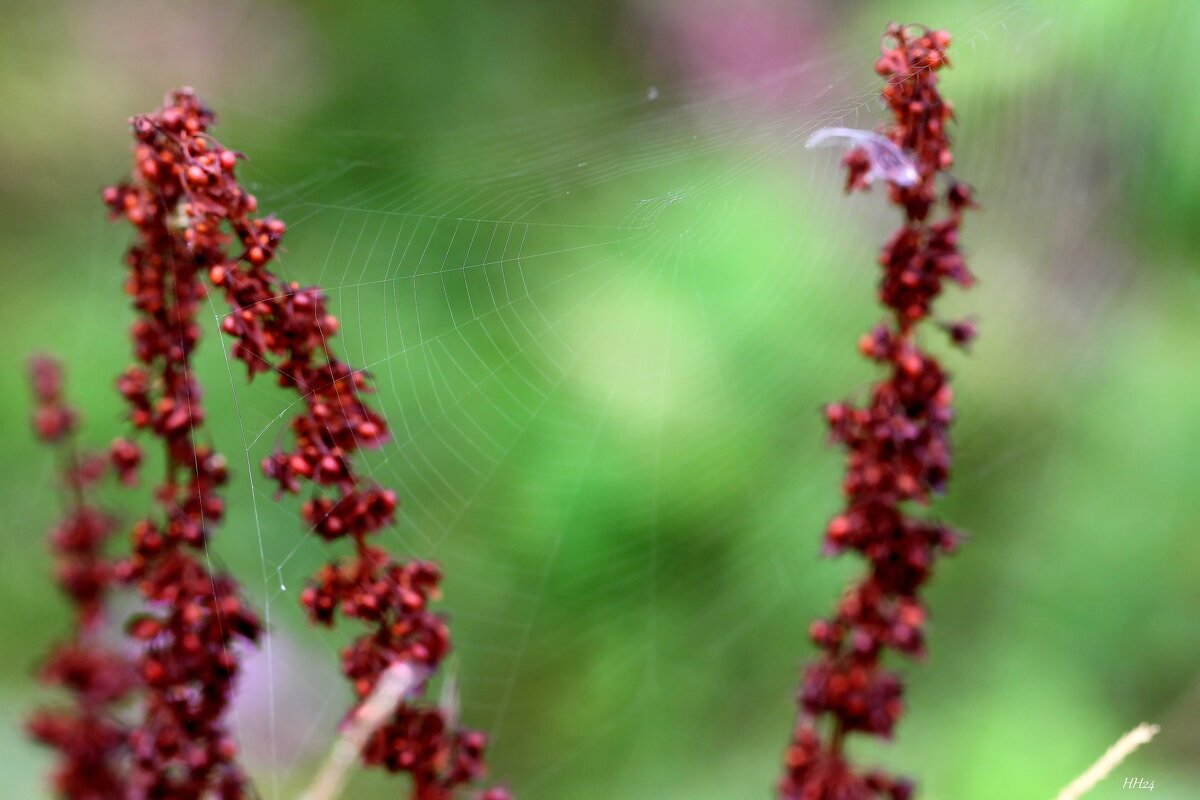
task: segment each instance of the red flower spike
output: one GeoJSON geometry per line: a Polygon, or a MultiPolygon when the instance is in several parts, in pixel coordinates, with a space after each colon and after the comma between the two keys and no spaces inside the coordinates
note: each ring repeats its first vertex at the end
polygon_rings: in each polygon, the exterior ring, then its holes
{"type": "MultiPolygon", "coordinates": [[[[287,494],[311,485],[315,494],[303,506],[303,517],[323,538],[352,540],[352,557],[325,565],[300,597],[313,623],[331,625],[338,612],[368,629],[342,653],[343,670],[361,699],[369,695],[385,670],[400,662],[413,663],[428,677],[451,649],[447,622],[429,608],[438,596],[439,571],[432,563],[397,563],[366,540],[393,521],[398,497],[357,474],[353,455],[389,441],[388,423],[362,399],[370,390],[369,376],[338,359],[329,343],[340,327],[319,288],[283,282],[269,270],[287,227],[279,219],[252,217],[258,202],[238,184],[234,174],[240,157],[207,135],[215,117],[189,89],[170,94],[163,109],[133,118],[133,177],[101,193],[111,217],[133,224],[137,238],[125,256],[125,291],[136,314],[129,330],[135,362],[115,383],[128,408],[131,435],[114,442],[104,456],[77,453],[71,441],[78,417],[63,401],[59,365],[45,358],[31,362],[37,436],[62,451],[64,483],[74,502],[52,535],[59,581],[77,611],[74,638],[55,650],[40,674],[45,682],[66,687],[75,695],[73,707],[39,712],[29,723],[30,734],[62,755],[54,777],[57,794],[70,800],[243,798],[250,795],[225,720],[239,668],[236,643],[257,641],[262,629],[231,576],[209,573],[204,550],[225,509],[219,490],[227,481],[225,462],[211,447],[197,443],[205,417],[201,389],[192,378],[191,357],[202,336],[198,316],[212,286],[232,308],[220,325],[251,377],[270,370],[302,399],[302,412],[292,421],[293,449],[267,457],[262,469],[287,494]],[[101,551],[115,523],[88,502],[86,494],[110,469],[124,485],[136,484],[144,453],[138,437],[151,437],[165,454],[165,478],[152,491],[156,511],[130,525],[131,549],[126,559],[110,563],[101,551]],[[114,582],[136,586],[147,609],[125,626],[137,649],[135,664],[93,642],[107,591],[114,582]],[[138,690],[140,719],[126,726],[108,708],[138,690]]],[[[411,774],[413,800],[448,800],[484,775],[485,735],[456,728],[439,708],[419,705],[422,683],[373,736],[363,754],[364,762],[411,774]]],[[[512,800],[507,790],[493,787],[479,795],[486,800],[512,800]]]]}
{"type": "MultiPolygon", "coordinates": [[[[361,697],[367,697],[385,669],[399,661],[417,662],[431,674],[450,650],[446,621],[427,609],[437,595],[438,568],[422,562],[396,563],[366,539],[393,522],[397,496],[356,473],[354,454],[389,441],[388,423],[362,399],[370,390],[368,376],[338,359],[330,344],[339,327],[320,288],[282,282],[270,269],[287,227],[279,219],[253,217],[258,202],[239,185],[234,174],[239,157],[207,134],[215,118],[189,89],[171,94],[164,109],[133,119],[135,176],[128,183],[106,189],[103,196],[113,218],[124,217],[137,228],[139,241],[129,250],[126,290],[139,314],[131,330],[137,362],[117,381],[134,429],[160,439],[167,453],[168,479],[155,493],[164,514],[133,526],[133,555],[114,572],[137,586],[155,612],[131,623],[130,634],[144,643],[139,668],[147,688],[146,721],[129,735],[133,786],[140,796],[194,798],[216,791],[222,797],[243,797],[243,780],[222,720],[238,667],[228,645],[235,639],[256,640],[260,624],[241,602],[232,578],[209,574],[195,557],[225,510],[218,492],[227,479],[223,459],[208,447],[193,444],[204,417],[200,388],[191,380],[190,357],[201,336],[196,314],[211,285],[231,307],[219,326],[250,377],[270,371],[301,399],[302,412],[292,420],[292,450],[271,454],[261,466],[282,493],[299,493],[306,483],[315,493],[302,505],[303,518],[322,539],[353,541],[353,557],[324,566],[300,597],[313,623],[331,626],[337,614],[361,621],[368,630],[343,651],[343,671],[361,697]],[[187,689],[198,681],[209,689],[199,698],[187,689]]],[[[483,735],[454,729],[439,712],[405,700],[363,753],[364,762],[411,774],[414,800],[446,800],[484,775],[483,735]]],[[[113,445],[110,459],[123,481],[133,481],[142,452],[124,439],[113,445]]],[[[69,429],[72,422],[47,415],[40,427],[50,439],[69,429]]],[[[508,800],[507,791],[496,789],[484,794],[492,800],[508,800]]],[[[47,395],[54,394],[53,380],[42,380],[47,395]]]]}
{"type": "Polygon", "coordinates": [[[99,642],[106,596],[115,579],[114,565],[105,557],[104,548],[115,529],[114,519],[92,504],[87,491],[103,476],[107,461],[93,454],[80,453],[72,440],[77,414],[64,403],[62,369],[51,359],[39,356],[30,362],[30,377],[35,399],[34,427],[39,437],[59,450],[63,483],[71,499],[64,519],[53,529],[50,537],[59,587],[72,602],[75,615],[70,639],[55,646],[38,672],[41,682],[67,690],[73,699],[69,706],[39,710],[28,720],[27,728],[32,738],[60,753],[52,778],[57,795],[71,799],[126,798],[127,730],[114,712],[138,685],[136,673],[124,654],[110,649],[99,642]]]}
{"type": "MultiPolygon", "coordinates": [[[[846,402],[827,405],[824,412],[832,440],[846,449],[845,508],[827,524],[823,550],[831,555],[855,550],[867,563],[866,575],[847,591],[833,616],[812,623],[808,635],[822,653],[806,670],[798,697],[799,713],[777,794],[785,800],[910,800],[913,785],[877,771],[860,772],[844,757],[844,741],[853,732],[889,738],[903,710],[900,678],[881,664],[888,649],[916,657],[923,655],[927,614],[917,594],[930,577],[937,555],[952,551],[961,535],[945,526],[908,515],[906,503],[926,504],[946,487],[951,464],[948,428],[954,417],[948,377],[937,360],[917,346],[916,329],[928,316],[947,279],[969,288],[974,280],[957,246],[962,212],[975,206],[970,187],[951,179],[943,191],[936,180],[953,162],[946,126],[953,113],[937,90],[937,70],[949,65],[945,52],[951,38],[945,32],[892,24],[888,27],[875,69],[887,82],[882,94],[893,115],[882,135],[914,161],[918,180],[889,183],[889,200],[903,212],[904,222],[881,249],[879,299],[891,316],[859,339],[860,353],[888,370],[862,407],[846,402]],[[930,222],[930,214],[944,203],[946,218],[930,222]]],[[[868,189],[874,171],[869,148],[854,148],[844,156],[848,191],[868,189]]],[[[942,323],[953,344],[965,348],[976,335],[973,321],[942,323]]]]}

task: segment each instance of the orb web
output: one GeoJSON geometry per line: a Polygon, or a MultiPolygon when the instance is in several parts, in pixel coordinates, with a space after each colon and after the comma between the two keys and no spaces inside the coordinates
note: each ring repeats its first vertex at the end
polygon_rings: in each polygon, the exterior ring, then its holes
{"type": "MultiPolygon", "coordinates": [[[[702,731],[737,719],[745,733],[731,749],[759,764],[767,787],[788,728],[792,663],[805,651],[799,582],[817,581],[827,597],[838,581],[812,572],[819,530],[836,503],[836,455],[824,451],[817,406],[871,380],[851,356],[854,341],[878,314],[870,303],[875,247],[892,225],[879,201],[843,199],[836,153],[804,150],[803,141],[824,126],[871,127],[882,120],[868,36],[749,81],[663,82],[631,94],[424,133],[328,129],[310,134],[347,155],[331,162],[284,150],[257,154],[244,171],[263,205],[290,224],[279,271],[288,279],[324,287],[342,324],[341,350],[352,365],[370,374],[394,441],[362,456],[364,474],[399,491],[403,509],[381,542],[399,554],[440,561],[456,646],[451,666],[465,720],[492,733],[494,773],[526,798],[561,797],[570,772],[615,791],[647,778],[655,761],[682,763],[709,739],[702,731]],[[272,159],[312,163],[302,181],[278,184],[270,178],[272,159]],[[722,698],[699,673],[736,674],[739,669],[761,678],[731,681],[722,698]],[[730,707],[764,709],[740,717],[730,707]],[[609,758],[622,768],[597,770],[609,758]]],[[[987,287],[961,305],[1000,320],[1042,319],[1026,298],[1059,292],[1050,325],[1075,330],[1062,362],[1086,358],[1088,321],[1108,302],[1122,275],[1113,259],[1054,261],[1047,257],[1081,242],[1034,236],[1024,251],[999,246],[1039,220],[1025,198],[1088,174],[1080,154],[1047,153],[1027,131],[1065,100],[1044,92],[1023,62],[1035,47],[1068,64],[1071,52],[1054,52],[1070,19],[1050,8],[1006,1],[935,23],[956,33],[952,54],[970,75],[947,77],[963,122],[958,135],[961,172],[982,187],[986,213],[968,227],[972,258],[987,287]],[[1029,90],[999,98],[984,73],[997,68],[1025,72],[1029,90]]],[[[295,498],[278,498],[257,474],[260,459],[285,442],[295,402],[263,381],[245,386],[236,363],[225,357],[229,380],[209,391],[243,439],[225,446],[236,474],[228,526],[213,554],[247,576],[251,597],[271,621],[270,647],[251,661],[236,722],[263,797],[290,797],[326,748],[350,697],[336,676],[337,648],[352,631],[312,632],[301,622],[296,596],[315,567],[340,551],[299,526],[295,498]],[[228,542],[238,529],[256,531],[251,544],[228,542]]],[[[969,423],[960,431],[960,487],[1033,456],[1047,445],[1035,437],[977,451],[969,423]]],[[[991,387],[977,364],[956,362],[966,419],[991,387]]],[[[685,781],[720,783],[719,768],[693,764],[685,781]]],[[[637,796],[694,796],[686,786],[647,786],[637,796]]],[[[1076,108],[1100,105],[1100,90],[1071,98],[1076,108]]],[[[1022,340],[988,326],[984,332],[1013,347],[1022,340]]],[[[1043,366],[1068,382],[1071,374],[1051,359],[1043,366]]],[[[1103,213],[1102,194],[1078,213],[1103,213]]],[[[212,341],[225,309],[213,305],[212,341]]]]}

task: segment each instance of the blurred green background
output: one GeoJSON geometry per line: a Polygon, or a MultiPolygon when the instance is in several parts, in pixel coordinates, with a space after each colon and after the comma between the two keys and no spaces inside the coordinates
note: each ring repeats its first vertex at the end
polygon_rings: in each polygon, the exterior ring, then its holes
{"type": "MultiPolygon", "coordinates": [[[[917,777],[928,800],[1049,798],[1134,723],[1161,722],[1164,732],[1092,795],[1118,798],[1124,777],[1155,779],[1158,800],[1200,797],[1200,470],[1199,269],[1200,95],[1194,87],[1200,10],[1193,2],[809,2],[702,0],[214,3],[30,3],[7,8],[0,37],[1,311],[7,327],[0,391],[6,468],[0,476],[0,768],[7,798],[41,798],[49,756],[23,739],[21,718],[50,695],[30,677],[39,657],[68,624],[42,541],[56,511],[52,458],[31,442],[22,360],[40,349],[62,354],[92,442],[104,443],[124,430],[111,379],[128,363],[121,255],[129,230],[106,222],[97,191],[129,170],[128,116],[155,107],[166,89],[193,84],[220,114],[219,139],[251,156],[241,173],[265,208],[290,222],[283,272],[328,287],[351,363],[371,368],[396,441],[365,458],[367,473],[402,492],[405,515],[385,539],[391,548],[443,562],[465,721],[493,732],[492,773],[526,800],[768,798],[792,722],[796,667],[812,653],[804,632],[860,566],[817,557],[821,529],[838,504],[840,455],[825,446],[819,404],[863,392],[873,373],[856,355],[856,336],[873,322],[874,255],[895,221],[878,193],[844,198],[835,153],[801,146],[821,124],[869,127],[883,120],[872,64],[887,20],[924,21],[956,35],[943,87],[958,109],[956,173],[976,186],[984,206],[963,231],[979,287],[945,297],[942,314],[976,314],[983,334],[971,355],[947,354],[960,400],[957,475],[935,511],[973,535],[932,584],[930,658],[908,665],[908,711],[893,744],[854,743],[856,755],[917,777]]],[[[275,662],[251,658],[235,721],[261,796],[294,798],[326,751],[349,696],[336,673],[335,650],[352,631],[311,632],[296,611],[297,589],[331,551],[303,531],[294,499],[277,500],[249,468],[285,437],[289,399],[263,381],[247,386],[211,334],[200,357],[212,438],[233,465],[229,515],[213,551],[271,615],[275,662]]],[[[399,779],[360,774],[346,797],[400,797],[399,779]]],[[[143,492],[113,492],[106,500],[131,518],[147,503],[143,492]]]]}

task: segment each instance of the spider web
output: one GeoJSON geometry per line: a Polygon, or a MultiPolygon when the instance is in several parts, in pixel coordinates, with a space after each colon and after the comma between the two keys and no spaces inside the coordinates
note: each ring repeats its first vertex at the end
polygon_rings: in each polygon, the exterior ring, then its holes
{"type": "MultiPolygon", "coordinates": [[[[403,501],[398,523],[380,538],[395,553],[440,562],[455,640],[454,673],[466,722],[491,733],[493,773],[526,798],[760,796],[694,759],[733,723],[741,741],[721,744],[770,785],[789,725],[794,662],[807,651],[803,631],[854,565],[811,569],[818,530],[836,503],[836,454],[823,452],[817,407],[872,377],[852,356],[853,341],[877,316],[869,302],[875,249],[894,221],[878,200],[844,200],[836,155],[802,149],[806,136],[826,125],[873,126],[882,120],[876,78],[862,65],[871,53],[858,40],[790,65],[751,81],[711,80],[659,85],[628,95],[434,132],[317,131],[311,135],[347,154],[340,162],[314,161],[305,181],[280,184],[271,179],[272,164],[313,160],[307,152],[259,149],[245,172],[261,202],[290,225],[279,270],[286,278],[324,287],[343,326],[336,348],[353,365],[370,373],[395,440],[360,458],[362,474],[397,490],[403,501]],[[680,784],[656,785],[662,761],[680,765],[680,784]],[[712,695],[713,673],[728,678],[721,697],[712,695]],[[794,463],[781,474],[763,474],[764,465],[794,463]]],[[[252,540],[221,536],[216,549],[245,580],[271,628],[263,653],[251,657],[234,720],[264,798],[293,797],[325,750],[350,697],[336,676],[337,649],[354,628],[312,632],[301,621],[296,594],[318,565],[344,551],[299,528],[295,498],[278,499],[257,472],[260,460],[285,440],[296,402],[261,380],[247,387],[226,352],[229,390],[212,392],[213,411],[241,431],[242,453],[223,441],[235,471],[228,529],[253,528],[252,540]]],[[[951,72],[946,81],[963,117],[960,172],[986,188],[987,221],[970,220],[968,236],[988,286],[946,305],[1020,319],[1039,312],[1022,306],[1040,280],[1070,286],[1077,258],[1047,277],[999,247],[1029,220],[1030,208],[1004,201],[1073,179],[1078,165],[1039,150],[1022,131],[1062,98],[1038,96],[995,111],[973,105],[990,87],[951,72]],[[1022,187],[1004,172],[1010,162],[1038,168],[1022,187]]],[[[1024,47],[1054,46],[1046,27],[1061,21],[1010,1],[965,18],[937,20],[956,34],[953,56],[976,72],[1020,61],[1024,47]]],[[[1034,440],[975,450],[966,425],[960,434],[959,490],[1045,444],[1034,440]]],[[[1056,325],[1080,325],[1108,300],[1121,275],[1093,262],[1056,325]]],[[[957,361],[966,416],[989,386],[957,361]]],[[[224,309],[214,305],[213,341],[224,309]]]]}

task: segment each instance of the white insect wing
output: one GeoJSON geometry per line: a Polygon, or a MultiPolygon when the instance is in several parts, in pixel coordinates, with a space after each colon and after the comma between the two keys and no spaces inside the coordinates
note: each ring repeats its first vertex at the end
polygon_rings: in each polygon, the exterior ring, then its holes
{"type": "Polygon", "coordinates": [[[881,178],[899,186],[910,187],[919,182],[920,177],[913,157],[886,137],[873,131],[836,127],[827,127],[816,131],[807,139],[805,146],[809,148],[821,146],[839,140],[846,140],[848,147],[861,147],[866,151],[872,166],[866,176],[868,184],[876,178],[881,178]]]}

